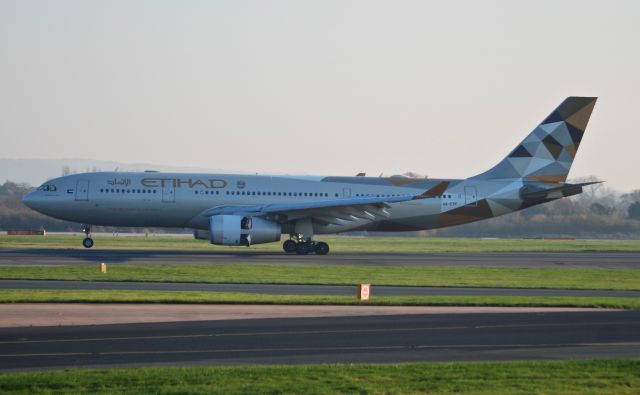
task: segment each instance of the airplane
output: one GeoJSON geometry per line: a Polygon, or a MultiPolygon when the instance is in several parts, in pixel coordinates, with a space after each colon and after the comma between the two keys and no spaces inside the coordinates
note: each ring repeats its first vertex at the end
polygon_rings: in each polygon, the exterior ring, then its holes
{"type": "Polygon", "coordinates": [[[326,255],[329,251],[329,244],[314,239],[315,235],[359,231],[415,231],[453,226],[495,217],[583,192],[583,187],[595,182],[570,184],[566,180],[596,101],[596,97],[568,97],[501,161],[491,169],[466,179],[434,179],[399,176],[383,177],[367,177],[362,172],[355,176],[278,176],[256,175],[164,173],[154,171],[136,172],[97,172],[69,175],[50,180],[22,198],[25,205],[48,216],[81,223],[86,236],[81,243],[86,248],[92,248],[91,225],[127,227],[168,227],[193,228],[194,238],[206,240],[215,245],[244,246],[281,241],[282,233],[289,236],[282,245],[286,253],[326,255]]]}

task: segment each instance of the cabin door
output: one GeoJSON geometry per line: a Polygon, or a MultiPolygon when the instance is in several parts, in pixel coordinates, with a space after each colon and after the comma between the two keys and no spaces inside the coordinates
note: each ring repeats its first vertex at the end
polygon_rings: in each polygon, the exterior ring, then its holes
{"type": "Polygon", "coordinates": [[[173,181],[174,180],[165,180],[164,184],[162,188],[162,202],[171,203],[175,202],[175,187],[173,181]]]}
{"type": "Polygon", "coordinates": [[[466,186],[464,187],[465,193],[465,205],[476,207],[477,205],[477,191],[475,186],[466,186]]]}
{"type": "Polygon", "coordinates": [[[75,198],[76,201],[88,201],[89,181],[87,180],[78,180],[76,185],[75,198]]]}

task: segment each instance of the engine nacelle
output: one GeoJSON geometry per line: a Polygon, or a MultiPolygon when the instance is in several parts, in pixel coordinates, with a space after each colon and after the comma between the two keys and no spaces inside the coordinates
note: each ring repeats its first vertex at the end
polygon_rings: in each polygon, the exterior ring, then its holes
{"type": "Polygon", "coordinates": [[[194,229],[193,234],[195,239],[204,240],[210,240],[210,231],[206,230],[194,229]]]}
{"type": "Polygon", "coordinates": [[[248,217],[236,215],[215,215],[210,217],[209,229],[210,237],[210,243],[218,245],[231,245],[236,246],[241,245],[248,246],[254,244],[266,243],[279,241],[281,237],[281,225],[261,218],[248,217]]]}

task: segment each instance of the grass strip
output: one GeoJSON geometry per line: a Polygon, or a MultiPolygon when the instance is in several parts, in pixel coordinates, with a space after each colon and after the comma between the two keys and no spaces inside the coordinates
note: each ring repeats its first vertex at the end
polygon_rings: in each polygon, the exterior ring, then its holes
{"type": "Polygon", "coordinates": [[[97,265],[51,266],[10,266],[0,267],[0,279],[64,280],[175,282],[269,284],[353,285],[363,283],[378,285],[465,287],[540,288],[563,289],[626,290],[640,290],[640,270],[630,269],[536,268],[437,267],[425,266],[354,266],[332,265],[282,265],[226,264],[123,265],[109,264],[107,273],[100,273],[97,265]]]}
{"type": "Polygon", "coordinates": [[[354,296],[294,295],[274,295],[243,293],[196,291],[141,291],[119,290],[37,290],[7,289],[0,291],[0,303],[152,303],[175,304],[249,304],[310,305],[350,305],[411,306],[499,306],[522,307],[581,307],[627,309],[640,309],[640,299],[619,297],[525,296],[373,296],[368,302],[361,302],[354,296]]]}
{"type": "Polygon", "coordinates": [[[592,360],[584,361],[484,362],[385,364],[268,366],[221,367],[178,367],[115,369],[79,369],[44,372],[0,373],[0,391],[4,394],[101,394],[124,393],[147,394],[252,394],[261,393],[284,394],[320,394],[351,393],[371,394],[404,393],[527,394],[536,393],[559,394],[636,394],[640,384],[640,360],[592,360]]]}
{"type": "MultiPolygon", "coordinates": [[[[320,239],[329,243],[333,252],[417,253],[472,252],[587,252],[592,251],[609,252],[640,251],[640,241],[584,240],[499,239],[455,238],[384,237],[359,237],[337,236],[327,237],[321,236],[320,239]]],[[[119,249],[206,250],[247,251],[247,247],[223,247],[213,246],[205,241],[186,237],[164,236],[137,237],[129,236],[106,236],[94,235],[95,249],[119,249]]],[[[79,233],[74,235],[23,236],[14,236],[0,235],[0,248],[70,248],[79,249],[83,234],[79,233]]],[[[251,252],[283,252],[280,242],[251,246],[251,252]]]]}

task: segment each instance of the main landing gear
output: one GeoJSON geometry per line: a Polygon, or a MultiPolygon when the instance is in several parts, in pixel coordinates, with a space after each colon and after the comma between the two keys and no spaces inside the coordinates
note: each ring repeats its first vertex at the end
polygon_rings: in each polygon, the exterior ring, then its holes
{"type": "Polygon", "coordinates": [[[93,247],[94,243],[91,237],[91,226],[89,225],[83,224],[82,223],[81,228],[83,232],[87,236],[83,239],[82,244],[85,248],[89,248],[93,247]]]}
{"type": "Polygon", "coordinates": [[[305,255],[311,253],[315,253],[318,255],[324,255],[328,254],[329,250],[329,245],[324,242],[316,242],[310,239],[305,240],[301,235],[291,235],[291,239],[287,240],[283,243],[283,248],[285,252],[290,253],[296,253],[301,255],[305,255]]]}

